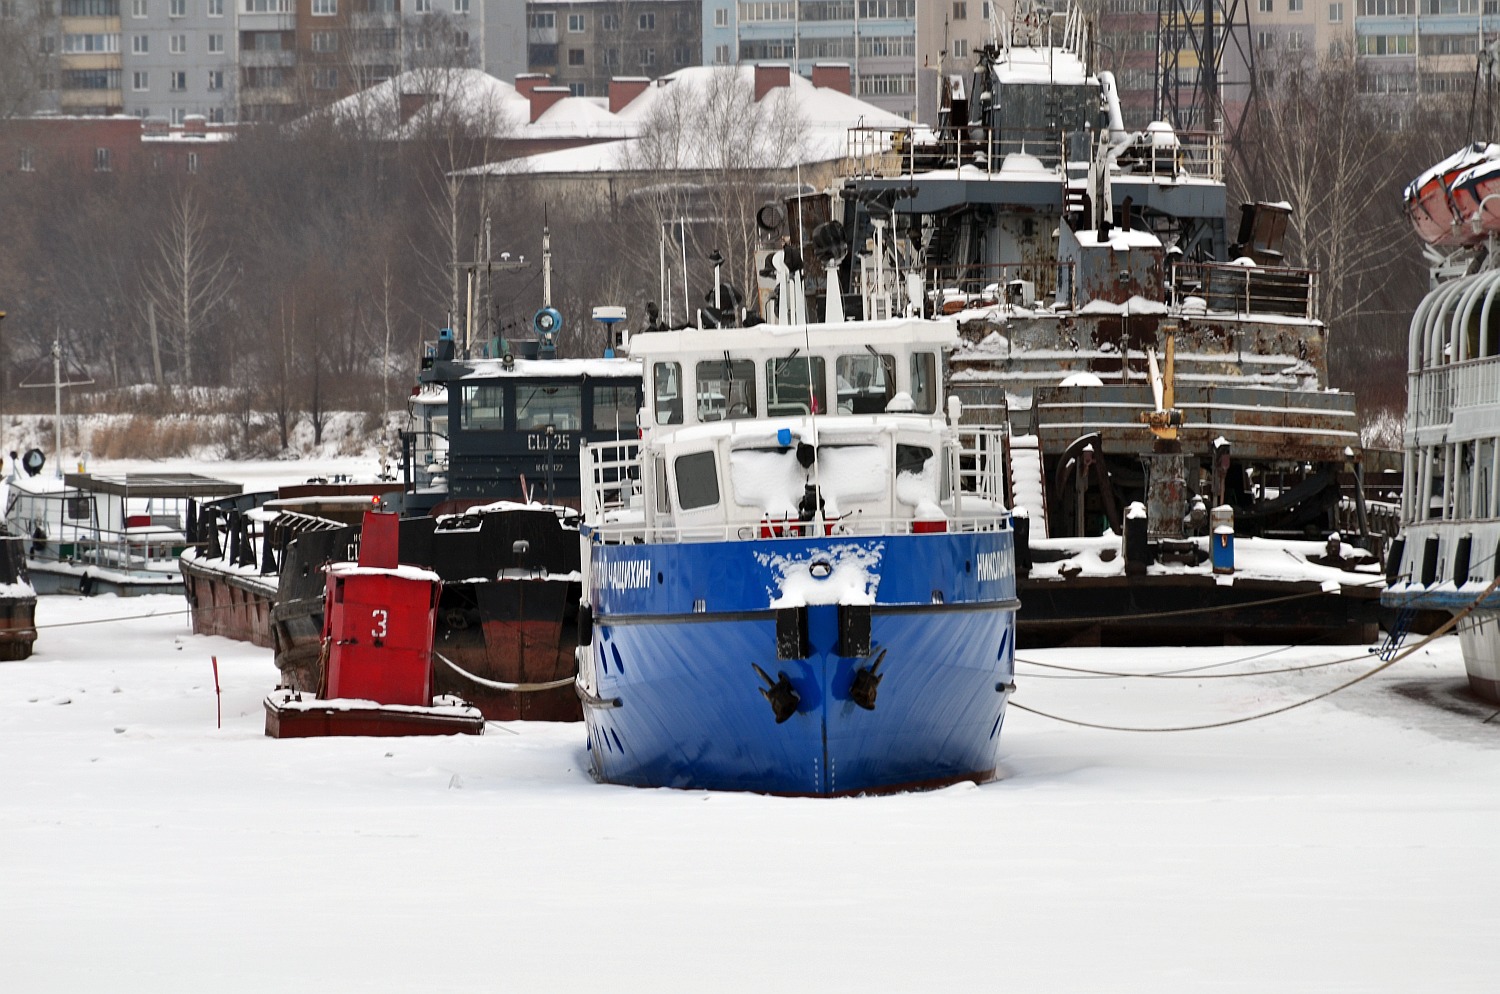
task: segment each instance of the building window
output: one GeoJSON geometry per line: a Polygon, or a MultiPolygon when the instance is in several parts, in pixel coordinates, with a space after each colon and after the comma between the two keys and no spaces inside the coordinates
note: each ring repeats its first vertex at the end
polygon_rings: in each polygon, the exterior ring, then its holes
{"type": "Polygon", "coordinates": [[[584,97],[588,96],[587,90],[588,88],[586,83],[576,82],[568,83],[569,94],[573,97],[584,97]]]}
{"type": "Polygon", "coordinates": [[[454,32],[453,39],[453,44],[456,51],[465,51],[469,48],[470,42],[470,36],[468,31],[459,30],[454,32]]]}
{"type": "Polygon", "coordinates": [[[1305,0],[1288,0],[1287,8],[1290,13],[1298,13],[1304,11],[1304,4],[1305,0]]]}
{"type": "Polygon", "coordinates": [[[207,89],[211,91],[222,91],[224,87],[224,74],[222,70],[209,70],[207,74],[207,89]]]}
{"type": "Polygon", "coordinates": [[[186,0],[169,0],[169,17],[178,18],[186,16],[186,0]]]}
{"type": "Polygon", "coordinates": [[[144,18],[148,16],[148,0],[132,0],[132,17],[137,18],[144,18]]]}
{"type": "Polygon", "coordinates": [[[533,12],[530,16],[530,27],[534,29],[543,30],[555,29],[555,13],[551,12],[533,12]]]}
{"type": "Polygon", "coordinates": [[[35,172],[35,151],[33,147],[27,146],[22,146],[19,150],[19,169],[23,172],[35,172]]]}
{"type": "Polygon", "coordinates": [[[644,31],[654,31],[656,27],[656,21],[654,12],[641,13],[638,17],[638,29],[644,31]]]}
{"type": "Polygon", "coordinates": [[[1266,51],[1271,49],[1274,45],[1274,33],[1269,31],[1261,30],[1256,33],[1256,46],[1258,50],[1266,51]]]}
{"type": "Polygon", "coordinates": [[[952,6],[952,20],[967,20],[967,2],[954,2],[952,6]]]}
{"type": "Polygon", "coordinates": [[[137,92],[144,92],[149,90],[149,74],[145,71],[134,71],[132,75],[132,89],[137,92]]]}
{"type": "Polygon", "coordinates": [[[1287,46],[1290,51],[1300,51],[1303,47],[1303,32],[1299,31],[1293,31],[1289,33],[1287,46]]]}
{"type": "Polygon", "coordinates": [[[602,52],[603,65],[611,68],[618,67],[620,63],[620,57],[619,50],[615,48],[607,48],[602,52]]]}
{"type": "Polygon", "coordinates": [[[175,34],[170,36],[169,49],[172,54],[185,54],[187,49],[185,34],[175,34]]]}
{"type": "Polygon", "coordinates": [[[317,68],[314,74],[314,85],[316,89],[329,90],[337,88],[338,82],[338,70],[330,68],[317,68]]]}
{"type": "Polygon", "coordinates": [[[333,16],[337,14],[337,0],[312,0],[311,9],[312,16],[333,16]]]}
{"type": "Polygon", "coordinates": [[[191,174],[197,174],[199,167],[199,155],[195,152],[189,152],[186,156],[186,171],[191,174]]]}
{"type": "Polygon", "coordinates": [[[211,33],[207,35],[207,50],[209,54],[223,54],[225,50],[224,35],[219,33],[211,33]]]}
{"type": "Polygon", "coordinates": [[[654,48],[644,48],[640,50],[639,57],[640,65],[644,67],[654,66],[656,55],[654,48]]]}
{"type": "Polygon", "coordinates": [[[715,27],[727,27],[729,11],[724,8],[719,8],[714,11],[714,23],[715,27]]]}
{"type": "Polygon", "coordinates": [[[414,8],[416,13],[430,13],[432,10],[432,0],[415,0],[415,6],[414,8]]]}
{"type": "Polygon", "coordinates": [[[554,66],[558,64],[558,46],[554,44],[533,44],[528,46],[528,64],[534,66],[554,66]]]}
{"type": "Polygon", "coordinates": [[[586,65],[586,51],[583,49],[568,49],[568,66],[582,66],[586,65]]]}
{"type": "Polygon", "coordinates": [[[1274,0],[1259,0],[1258,6],[1259,12],[1266,13],[1274,12],[1274,0]]]}
{"type": "Polygon", "coordinates": [[[679,66],[685,66],[690,64],[692,60],[692,50],[687,46],[675,46],[672,55],[674,65],[679,66]]]}
{"type": "Polygon", "coordinates": [[[730,45],[716,45],[714,53],[714,64],[719,65],[725,65],[729,63],[730,59],[730,45]]]}
{"type": "Polygon", "coordinates": [[[453,0],[453,9],[455,13],[466,14],[470,12],[470,0],[453,0]]]}
{"type": "Polygon", "coordinates": [[[1330,23],[1341,23],[1343,20],[1343,13],[1344,7],[1342,2],[1330,3],[1328,7],[1328,19],[1330,23]]]}
{"type": "Polygon", "coordinates": [[[860,79],[859,91],[862,96],[891,96],[910,95],[915,92],[915,81],[913,76],[876,74],[864,76],[860,79]]]}
{"type": "Polygon", "coordinates": [[[141,34],[132,36],[132,52],[135,54],[145,54],[149,53],[149,35],[141,34]]]}
{"type": "Polygon", "coordinates": [[[181,92],[186,90],[186,71],[173,71],[169,73],[169,87],[172,92],[181,92]]]}
{"type": "Polygon", "coordinates": [[[224,0],[207,0],[207,13],[209,17],[220,17],[224,16],[224,0]]]}
{"type": "Polygon", "coordinates": [[[959,59],[965,59],[968,55],[968,39],[958,38],[953,40],[953,57],[959,59]]]}
{"type": "Polygon", "coordinates": [[[615,31],[619,31],[621,26],[621,19],[619,14],[604,13],[600,15],[600,29],[606,32],[615,31]]]}
{"type": "Polygon", "coordinates": [[[568,14],[567,30],[571,33],[582,33],[585,29],[585,14],[568,14]]]}
{"type": "MultiPolygon", "coordinates": [[[[63,34],[63,54],[89,54],[100,53],[111,54],[119,52],[119,34],[63,34]]],[[[44,86],[43,89],[55,89],[55,86],[44,86]]]]}
{"type": "Polygon", "coordinates": [[[330,53],[338,50],[338,34],[333,31],[312,31],[311,36],[311,50],[319,53],[330,53]]]}
{"type": "Polygon", "coordinates": [[[96,172],[106,172],[111,171],[111,152],[109,148],[100,147],[95,149],[94,164],[94,168],[96,172]]]}

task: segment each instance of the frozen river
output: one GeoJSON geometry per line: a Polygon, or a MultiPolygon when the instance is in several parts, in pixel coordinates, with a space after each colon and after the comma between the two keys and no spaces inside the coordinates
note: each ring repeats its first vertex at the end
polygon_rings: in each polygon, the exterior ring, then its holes
{"type": "MultiPolygon", "coordinates": [[[[1081,729],[1011,709],[1001,740],[1002,778],[988,785],[882,798],[807,800],[599,786],[588,778],[581,725],[493,723],[484,738],[267,740],[260,701],[277,681],[270,651],[190,633],[180,598],[41,600],[36,656],[0,666],[0,990],[7,991],[928,991],[1492,991],[1500,865],[1500,719],[1462,696],[1463,672],[1455,640],[1443,639],[1364,684],[1277,717],[1210,731],[1135,733],[1081,729]],[[219,661],[224,727],[217,728],[212,657],[219,661]]],[[[1016,702],[1082,721],[1148,727],[1200,724],[1253,714],[1315,695],[1373,666],[1363,647],[1023,651],[1016,702]],[[1212,665],[1183,679],[1096,677],[1048,668],[1054,666],[1156,674],[1212,665]],[[1354,661],[1294,672],[1272,672],[1352,657],[1354,661]]]]}

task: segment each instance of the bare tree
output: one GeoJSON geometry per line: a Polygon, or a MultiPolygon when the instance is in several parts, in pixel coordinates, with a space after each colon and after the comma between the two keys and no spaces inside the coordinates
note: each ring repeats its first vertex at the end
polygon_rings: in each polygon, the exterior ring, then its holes
{"type": "Polygon", "coordinates": [[[156,239],[156,257],[144,276],[144,290],[156,306],[158,314],[176,334],[180,349],[181,377],[185,384],[195,383],[193,361],[196,337],[233,289],[235,280],[229,255],[214,248],[209,233],[209,218],[193,190],[188,188],[181,191],[172,204],[166,223],[156,239]]]}
{"type": "MultiPolygon", "coordinates": [[[[619,157],[620,167],[631,179],[625,199],[643,207],[652,230],[659,231],[681,218],[694,222],[688,229],[696,239],[701,255],[717,249],[730,261],[726,278],[747,286],[755,286],[756,208],[795,179],[797,166],[806,156],[806,123],[787,89],[777,89],[757,102],[752,77],[733,67],[712,69],[705,84],[693,90],[674,80],[657,96],[635,140],[624,147],[619,157]]],[[[644,245],[636,238],[634,254],[639,261],[645,248],[654,268],[655,240],[644,245]]]]}
{"type": "Polygon", "coordinates": [[[22,0],[7,4],[7,11],[0,18],[0,119],[25,115],[42,109],[40,83],[48,69],[56,65],[56,57],[50,46],[53,41],[57,22],[54,4],[22,0]]]}

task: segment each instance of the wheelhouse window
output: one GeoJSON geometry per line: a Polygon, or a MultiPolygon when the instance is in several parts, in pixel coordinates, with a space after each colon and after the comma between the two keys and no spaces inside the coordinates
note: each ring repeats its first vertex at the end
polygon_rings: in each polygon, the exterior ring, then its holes
{"type": "Polygon", "coordinates": [[[826,392],[826,364],[823,358],[794,352],[786,357],[768,360],[766,364],[767,399],[767,413],[771,416],[789,416],[827,413],[826,392]]]}
{"type": "Polygon", "coordinates": [[[704,422],[730,419],[753,418],[756,413],[755,367],[753,361],[746,359],[737,360],[725,358],[698,362],[696,373],[697,418],[704,422]]]}
{"type": "Polygon", "coordinates": [[[551,426],[560,431],[577,431],[582,429],[582,391],[579,385],[564,385],[518,384],[516,390],[516,423],[518,430],[532,430],[551,426]]]}
{"type": "Polygon", "coordinates": [[[692,510],[716,505],[719,501],[719,487],[714,452],[701,452],[678,457],[674,462],[679,506],[684,510],[692,510]]]}
{"type": "Polygon", "coordinates": [[[683,419],[683,403],[681,389],[681,368],[678,362],[658,362],[653,365],[652,376],[655,418],[658,425],[682,424],[683,419]]]}
{"type": "Polygon", "coordinates": [[[913,410],[919,413],[930,414],[936,412],[938,393],[937,371],[938,367],[936,355],[928,352],[917,352],[910,355],[910,391],[913,401],[913,410]]]}
{"type": "Polygon", "coordinates": [[[613,385],[595,384],[592,389],[592,429],[596,431],[633,431],[636,425],[637,389],[633,384],[623,385],[613,385]]]}
{"type": "Polygon", "coordinates": [[[461,423],[465,430],[501,430],[505,429],[505,386],[497,385],[465,385],[462,392],[461,423]]]}
{"type": "Polygon", "coordinates": [[[884,412],[888,403],[895,394],[896,364],[894,356],[869,351],[840,356],[835,364],[838,387],[838,408],[840,413],[864,414],[884,412]]]}

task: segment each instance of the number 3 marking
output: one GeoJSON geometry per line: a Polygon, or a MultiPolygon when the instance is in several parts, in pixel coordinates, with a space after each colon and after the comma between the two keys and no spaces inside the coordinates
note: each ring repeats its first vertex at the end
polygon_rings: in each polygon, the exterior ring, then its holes
{"type": "Polygon", "coordinates": [[[372,630],[372,636],[376,638],[383,638],[387,635],[388,627],[388,611],[385,609],[372,609],[372,618],[374,622],[374,627],[372,630]]]}

